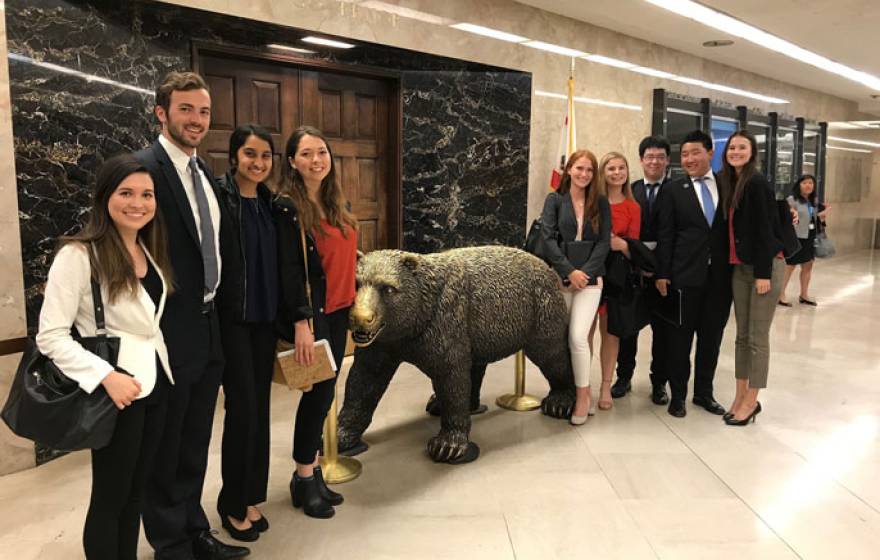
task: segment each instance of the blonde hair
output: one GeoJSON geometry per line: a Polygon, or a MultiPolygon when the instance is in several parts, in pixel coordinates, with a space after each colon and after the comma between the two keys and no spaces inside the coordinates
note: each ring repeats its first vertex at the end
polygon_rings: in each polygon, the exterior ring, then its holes
{"type": "Polygon", "coordinates": [[[630,168],[627,160],[625,156],[618,152],[609,152],[602,157],[597,174],[598,191],[604,196],[608,197],[607,185],[605,177],[605,169],[612,160],[619,159],[623,160],[627,170],[627,177],[621,189],[623,196],[630,200],[635,200],[632,191],[630,180],[630,168]]]}

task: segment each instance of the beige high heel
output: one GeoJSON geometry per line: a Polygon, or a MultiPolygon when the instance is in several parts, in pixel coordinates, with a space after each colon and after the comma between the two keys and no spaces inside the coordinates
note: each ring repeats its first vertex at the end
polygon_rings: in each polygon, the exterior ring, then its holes
{"type": "Polygon", "coordinates": [[[613,400],[603,400],[602,396],[604,393],[604,389],[607,385],[610,395],[610,388],[613,381],[604,381],[604,379],[601,383],[600,392],[600,397],[598,403],[598,409],[605,411],[612,409],[613,405],[613,400]]]}

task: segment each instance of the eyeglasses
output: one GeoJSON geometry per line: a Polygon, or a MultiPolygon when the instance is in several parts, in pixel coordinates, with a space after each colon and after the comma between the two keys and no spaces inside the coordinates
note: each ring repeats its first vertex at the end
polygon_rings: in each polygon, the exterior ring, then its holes
{"type": "Polygon", "coordinates": [[[642,159],[647,161],[651,161],[660,162],[667,160],[667,156],[663,155],[645,155],[642,159]]]}

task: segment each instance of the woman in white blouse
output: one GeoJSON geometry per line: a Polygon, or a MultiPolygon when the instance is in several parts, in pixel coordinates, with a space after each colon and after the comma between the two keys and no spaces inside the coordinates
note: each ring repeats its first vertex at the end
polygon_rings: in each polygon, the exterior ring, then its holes
{"type": "Polygon", "coordinates": [[[149,460],[153,455],[165,420],[164,394],[173,382],[160,323],[165,300],[172,284],[161,221],[156,213],[154,185],[146,169],[129,154],[109,159],[98,171],[93,205],[86,225],[78,235],[64,239],[49,271],[36,340],[38,348],[85,391],[92,393],[100,384],[120,410],[113,438],[106,447],[92,451],[92,493],[83,536],[86,559],[135,559],[140,525],[140,502],[149,460]],[[100,282],[107,335],[121,338],[117,364],[111,364],[82,347],[70,333],[73,326],[81,336],[94,336],[96,332],[90,277],[100,282]]]}

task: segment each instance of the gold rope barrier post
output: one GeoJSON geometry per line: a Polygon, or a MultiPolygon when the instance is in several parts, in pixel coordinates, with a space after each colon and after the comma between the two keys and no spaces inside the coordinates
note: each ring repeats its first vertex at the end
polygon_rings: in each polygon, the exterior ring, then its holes
{"type": "Polygon", "coordinates": [[[334,398],[324,424],[323,433],[324,437],[323,454],[320,458],[321,469],[324,480],[330,484],[338,484],[347,482],[356,478],[361,474],[362,466],[358,460],[351,457],[339,456],[338,451],[337,422],[337,399],[334,393],[334,398]]]}
{"type": "Polygon", "coordinates": [[[539,399],[525,393],[525,353],[521,350],[515,354],[515,392],[512,394],[507,394],[497,397],[496,404],[500,407],[510,410],[517,411],[529,411],[539,408],[541,403],[539,399]]]}

